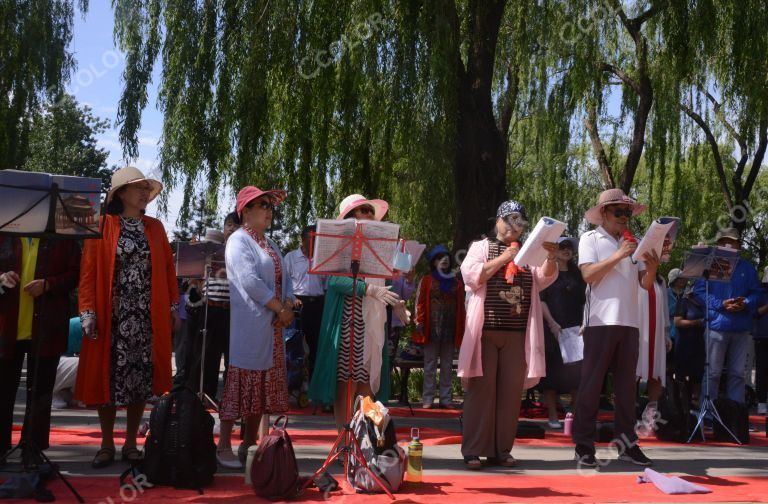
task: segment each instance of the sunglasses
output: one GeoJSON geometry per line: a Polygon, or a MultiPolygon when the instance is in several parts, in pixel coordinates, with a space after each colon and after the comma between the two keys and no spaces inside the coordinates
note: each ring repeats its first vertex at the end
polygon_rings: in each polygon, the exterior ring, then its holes
{"type": "Polygon", "coordinates": [[[248,208],[252,208],[255,206],[263,210],[270,210],[274,211],[275,210],[275,206],[271,201],[261,201],[255,202],[246,206],[250,207],[248,208]]]}
{"type": "Polygon", "coordinates": [[[524,227],[528,225],[528,221],[523,217],[521,213],[517,212],[513,212],[502,218],[507,225],[514,225],[520,227],[524,227]]]}
{"type": "Polygon", "coordinates": [[[633,215],[633,210],[631,209],[613,208],[612,209],[608,209],[613,215],[615,218],[619,218],[624,217],[631,218],[633,215]]]}
{"type": "Polygon", "coordinates": [[[375,215],[375,211],[372,207],[368,206],[363,206],[355,209],[358,212],[364,214],[375,215]]]}

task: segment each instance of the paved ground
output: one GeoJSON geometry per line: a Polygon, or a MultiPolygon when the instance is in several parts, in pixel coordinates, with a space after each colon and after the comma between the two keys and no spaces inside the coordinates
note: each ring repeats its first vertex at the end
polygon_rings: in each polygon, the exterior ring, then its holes
{"type": "MultiPolygon", "coordinates": [[[[768,477],[768,447],[746,446],[715,447],[706,445],[670,447],[649,446],[644,448],[645,453],[656,462],[654,468],[662,472],[671,472],[687,475],[718,477],[739,476],[768,477]]],[[[582,474],[589,476],[604,474],[640,474],[637,466],[615,460],[615,451],[608,448],[598,449],[598,456],[610,461],[597,472],[591,469],[579,470],[573,460],[573,449],[569,446],[542,446],[518,443],[512,453],[519,461],[519,466],[511,469],[485,468],[483,475],[503,476],[513,474],[545,476],[582,474]]],[[[98,447],[94,446],[52,446],[47,452],[48,456],[57,463],[65,474],[114,477],[128,466],[118,463],[101,471],[90,468],[90,462],[98,447]]],[[[442,476],[475,474],[464,469],[458,444],[425,446],[423,460],[425,475],[442,476]]],[[[95,411],[83,409],[54,410],[52,422],[53,427],[84,428],[98,432],[98,419],[95,411]]],[[[331,446],[296,444],[295,449],[301,472],[312,473],[321,465],[331,446]]],[[[430,418],[402,416],[394,418],[397,426],[445,429],[459,431],[458,418],[430,418]]],[[[297,415],[290,418],[290,431],[333,429],[333,418],[327,415],[297,415]]],[[[15,423],[21,423],[24,407],[24,396],[20,391],[14,414],[15,423]]],[[[125,413],[119,413],[116,429],[124,429],[125,413]]],[[[19,468],[12,460],[8,469],[19,468]]],[[[765,436],[763,424],[758,435],[765,436]]],[[[545,421],[540,422],[546,428],[545,421]]],[[[341,472],[338,466],[335,472],[341,472]]]]}

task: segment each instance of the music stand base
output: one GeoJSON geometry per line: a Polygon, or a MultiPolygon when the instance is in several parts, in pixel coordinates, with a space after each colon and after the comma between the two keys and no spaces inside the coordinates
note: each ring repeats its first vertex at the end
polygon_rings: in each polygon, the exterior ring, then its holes
{"type": "Polygon", "coordinates": [[[736,443],[740,445],[743,444],[737,437],[723,422],[711,398],[707,395],[702,399],[702,403],[697,418],[697,422],[687,441],[687,444],[691,442],[698,429],[700,429],[702,441],[706,441],[704,433],[704,429],[703,422],[705,417],[708,412],[711,413],[712,419],[720,424],[736,443]]]}
{"type": "Polygon", "coordinates": [[[366,472],[374,481],[393,501],[395,498],[391,491],[386,487],[379,476],[374,473],[368,465],[361,453],[362,451],[358,442],[352,431],[350,424],[346,424],[338,435],[324,463],[304,484],[301,489],[302,492],[312,485],[315,480],[326,471],[330,464],[340,456],[345,455],[344,464],[344,473],[343,477],[346,478],[348,473],[349,457],[354,456],[366,472]]]}
{"type": "Polygon", "coordinates": [[[85,502],[82,497],[67,479],[60,471],[57,464],[51,461],[46,454],[33,443],[22,439],[19,443],[4,454],[1,458],[7,461],[14,452],[19,450],[21,454],[22,466],[22,472],[28,473],[39,469],[38,465],[34,463],[34,460],[40,460],[49,466],[56,477],[61,480],[70,491],[80,504],[85,502]],[[28,464],[26,459],[31,455],[33,456],[33,464],[28,464]]]}

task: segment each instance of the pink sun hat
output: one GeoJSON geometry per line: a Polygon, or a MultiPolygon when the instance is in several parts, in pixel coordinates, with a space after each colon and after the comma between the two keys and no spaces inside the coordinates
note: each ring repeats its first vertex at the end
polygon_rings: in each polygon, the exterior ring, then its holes
{"type": "Polygon", "coordinates": [[[253,200],[267,194],[272,199],[274,204],[278,205],[284,201],[287,196],[287,192],[284,190],[275,189],[271,190],[262,190],[254,186],[246,186],[238,192],[236,203],[236,211],[238,216],[242,217],[242,212],[246,205],[253,200]]]}
{"type": "Polygon", "coordinates": [[[370,200],[359,194],[353,194],[344,198],[340,204],[337,220],[341,220],[354,209],[366,205],[371,206],[374,210],[375,220],[381,221],[387,213],[389,206],[387,202],[379,199],[370,200]]]}

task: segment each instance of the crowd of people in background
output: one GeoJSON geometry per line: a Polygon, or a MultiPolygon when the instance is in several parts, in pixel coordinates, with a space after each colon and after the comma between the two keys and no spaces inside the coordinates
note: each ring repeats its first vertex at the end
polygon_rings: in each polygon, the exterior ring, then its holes
{"type": "MultiPolygon", "coordinates": [[[[48,448],[51,408],[77,403],[98,409],[102,444],[92,459],[93,468],[106,467],[115,461],[114,423],[119,406],[127,409],[127,433],[119,458],[132,463],[142,457],[136,441],[146,402],[170,390],[173,382],[202,390],[219,411],[220,429],[217,457],[222,467],[241,468],[249,447],[256,443],[261,415],[286,413],[289,407],[284,330],[300,328],[306,342],[306,386],[313,405],[332,411],[339,431],[350,414],[348,398],[360,395],[389,400],[391,370],[402,358],[397,350],[405,343],[423,348],[422,408],[463,408],[462,456],[468,469],[481,469],[485,463],[509,467],[517,463],[512,454],[523,395],[527,389],[538,389],[552,429],[562,429],[563,401],[574,415],[573,434],[576,460],[583,466],[595,466],[596,421],[607,376],[611,377],[616,436],[625,440],[618,459],[641,465],[652,464],[638,446],[638,436],[652,433],[662,393],[671,376],[691,383],[694,398],[702,397],[702,382],[716,398],[724,375],[726,397],[743,405],[754,358],[757,413],[766,414],[768,378],[768,267],[760,283],[755,267],[740,257],[728,282],[691,281],[676,267],[663,276],[659,267],[669,259],[677,228],[668,234],[661,255],[651,252],[635,261],[636,240],[627,233],[631,219],[646,210],[619,189],[605,190],[584,217],[594,228],[582,234],[542,245],[547,257],[540,267],[520,268],[513,263],[529,223],[524,205],[512,199],[500,204],[489,234],[469,245],[467,254],[460,266],[447,246],[433,243],[424,265],[400,273],[392,280],[310,275],[311,222],[302,230],[300,247],[285,254],[269,236],[275,207],[286,201],[286,191],[248,186],[238,192],[236,210],[226,216],[221,229],[209,229],[200,240],[225,246],[223,256],[213,258],[209,280],[178,281],[172,248],[161,222],[145,215],[146,206],[163,191],[161,183],[128,166],[114,173],[99,239],[85,240],[82,250],[76,242],[0,236],[0,376],[0,453],[10,449],[14,402],[25,356],[38,381],[27,405],[24,429],[40,449],[48,448]],[[561,337],[578,333],[583,341],[583,358],[571,362],[561,350],[561,337]],[[635,412],[638,382],[643,383],[648,401],[639,421],[635,412]],[[232,434],[236,421],[244,423],[243,443],[233,452],[232,434]],[[77,286],[78,316],[69,320],[69,295],[77,286]],[[47,334],[38,354],[32,352],[31,341],[36,333],[47,334]],[[454,379],[463,388],[463,405],[454,403],[454,379]],[[406,302],[413,303],[414,320],[404,315],[406,302]],[[172,351],[177,373],[172,377],[172,351]],[[36,316],[44,305],[46,317],[36,316]]],[[[343,199],[334,218],[382,221],[389,210],[388,202],[353,194],[343,199]]],[[[742,241],[737,229],[718,230],[716,246],[738,251],[742,241]]]]}

